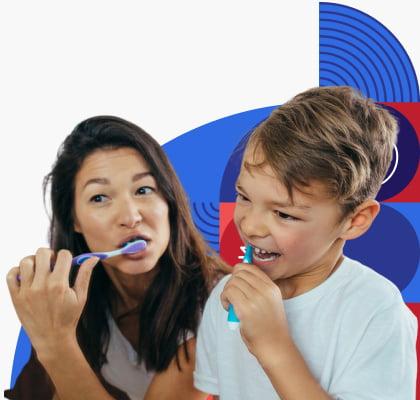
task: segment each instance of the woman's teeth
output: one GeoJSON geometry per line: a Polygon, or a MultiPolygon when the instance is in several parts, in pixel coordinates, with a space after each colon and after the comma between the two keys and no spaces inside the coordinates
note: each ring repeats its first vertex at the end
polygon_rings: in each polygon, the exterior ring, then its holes
{"type": "Polygon", "coordinates": [[[255,247],[254,248],[253,255],[256,260],[261,261],[266,261],[264,262],[272,261],[279,257],[280,255],[279,253],[271,252],[266,251],[266,250],[255,247]]]}

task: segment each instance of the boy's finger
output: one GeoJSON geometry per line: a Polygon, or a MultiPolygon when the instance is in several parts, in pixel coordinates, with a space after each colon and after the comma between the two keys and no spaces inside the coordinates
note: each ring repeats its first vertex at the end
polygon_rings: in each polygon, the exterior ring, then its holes
{"type": "Polygon", "coordinates": [[[77,298],[82,302],[86,302],[91,276],[94,268],[97,264],[100,259],[97,257],[91,257],[82,263],[79,269],[76,280],[74,285],[74,289],[76,293],[77,298]]]}
{"type": "Polygon", "coordinates": [[[256,266],[252,264],[248,264],[240,263],[235,265],[233,269],[232,274],[233,275],[237,274],[240,271],[247,271],[267,283],[271,283],[272,281],[270,277],[264,273],[261,269],[256,266]]]}
{"type": "Polygon", "coordinates": [[[242,314],[243,304],[247,302],[247,298],[243,292],[237,287],[232,286],[230,287],[226,287],[220,295],[220,299],[225,310],[228,311],[229,305],[231,304],[234,306],[235,312],[238,318],[241,319],[240,316],[242,314]]]}

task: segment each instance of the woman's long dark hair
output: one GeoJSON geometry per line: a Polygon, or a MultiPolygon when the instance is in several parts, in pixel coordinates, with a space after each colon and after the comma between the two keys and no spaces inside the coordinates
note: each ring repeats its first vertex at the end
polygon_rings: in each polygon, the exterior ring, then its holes
{"type": "MultiPolygon", "coordinates": [[[[157,372],[165,370],[175,355],[179,367],[178,351],[179,344],[183,339],[185,355],[189,357],[185,341],[189,332],[196,334],[202,311],[221,262],[214,256],[195,227],[191,217],[186,196],[178,179],[162,148],[152,137],[139,127],[120,118],[109,116],[97,116],[81,122],[65,140],[59,150],[56,161],[51,172],[44,178],[44,198],[50,186],[52,215],[50,229],[50,245],[56,252],[60,249],[68,249],[74,254],[89,252],[88,247],[82,235],[74,231],[74,207],[75,177],[86,157],[97,149],[116,149],[126,147],[135,149],[147,162],[160,190],[169,206],[170,240],[168,247],[159,261],[157,273],[147,290],[139,312],[139,322],[140,330],[137,350],[140,362],[144,362],[146,368],[157,372]]],[[[93,370],[99,372],[101,367],[106,360],[106,352],[110,334],[106,315],[111,311],[111,282],[102,265],[98,264],[93,273],[87,303],[77,326],[77,337],[82,350],[93,370]]],[[[71,274],[70,281],[72,285],[78,270],[74,269],[71,274]]]]}

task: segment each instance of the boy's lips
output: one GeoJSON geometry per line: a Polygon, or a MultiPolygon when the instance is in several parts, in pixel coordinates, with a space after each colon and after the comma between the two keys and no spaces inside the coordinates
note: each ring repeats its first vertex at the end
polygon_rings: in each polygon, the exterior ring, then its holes
{"type": "Polygon", "coordinates": [[[263,264],[272,262],[277,260],[281,255],[281,253],[265,249],[254,245],[255,244],[249,243],[251,246],[253,250],[252,254],[253,256],[253,261],[258,263],[262,263],[263,264]]]}

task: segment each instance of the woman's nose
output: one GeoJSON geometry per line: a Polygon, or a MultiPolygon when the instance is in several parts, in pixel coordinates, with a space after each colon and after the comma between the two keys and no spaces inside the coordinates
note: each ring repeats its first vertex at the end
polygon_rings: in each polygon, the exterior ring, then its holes
{"type": "Polygon", "coordinates": [[[136,200],[129,200],[123,201],[119,208],[118,215],[118,221],[119,225],[129,228],[133,228],[137,226],[143,219],[141,211],[139,205],[134,201],[136,200]]]}

